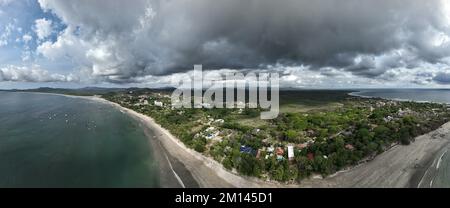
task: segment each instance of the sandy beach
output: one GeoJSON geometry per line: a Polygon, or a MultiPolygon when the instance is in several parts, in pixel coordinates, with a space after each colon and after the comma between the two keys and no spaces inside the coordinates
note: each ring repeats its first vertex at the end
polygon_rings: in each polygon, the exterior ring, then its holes
{"type": "Polygon", "coordinates": [[[172,170],[181,187],[229,187],[261,188],[268,187],[302,188],[325,187],[333,188],[348,187],[418,187],[423,179],[425,174],[429,168],[435,161],[439,153],[450,143],[450,122],[445,124],[438,129],[416,138],[414,142],[407,146],[397,145],[385,152],[379,155],[370,161],[349,169],[337,173],[323,179],[315,178],[305,180],[298,184],[288,184],[262,180],[257,178],[241,176],[227,170],[219,163],[211,158],[205,156],[187,147],[167,130],[162,127],[151,118],[147,116],[121,106],[117,104],[98,97],[84,97],[84,98],[109,104],[115,107],[141,122],[144,126],[152,131],[155,138],[148,138],[154,142],[157,138],[158,144],[153,143],[154,147],[164,149],[164,153],[170,167],[163,168],[172,170]],[[187,173],[191,175],[195,181],[186,182],[186,177],[187,173]],[[181,174],[177,172],[184,169],[190,172],[181,174]],[[178,166],[184,166],[180,169],[174,168],[174,162],[178,166]]]}
{"type": "Polygon", "coordinates": [[[200,187],[221,187],[225,188],[234,187],[273,187],[273,184],[268,184],[252,181],[257,179],[241,177],[229,171],[224,169],[222,165],[216,161],[201,154],[187,147],[167,130],[162,127],[154,121],[151,117],[144,115],[123,107],[116,103],[111,102],[101,98],[95,97],[90,97],[90,99],[111,104],[126,113],[142,122],[144,124],[154,132],[161,145],[165,150],[171,156],[182,162],[184,166],[192,175],[200,187]]]}

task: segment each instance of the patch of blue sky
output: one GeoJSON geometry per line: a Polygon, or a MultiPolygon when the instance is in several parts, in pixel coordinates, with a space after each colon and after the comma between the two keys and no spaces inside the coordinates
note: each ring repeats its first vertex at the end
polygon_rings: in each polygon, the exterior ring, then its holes
{"type": "Polygon", "coordinates": [[[0,53],[4,58],[0,58],[0,65],[17,64],[23,62],[23,56],[21,54],[25,51],[31,52],[29,62],[39,61],[40,57],[35,52],[36,48],[44,41],[49,41],[53,42],[57,40],[58,33],[64,30],[66,26],[62,23],[60,19],[50,12],[45,12],[40,8],[39,3],[35,0],[26,0],[22,1],[13,1],[1,8],[0,21],[0,35],[8,32],[6,39],[7,44],[0,46],[0,53]],[[45,40],[38,40],[35,30],[35,20],[44,18],[52,22],[52,33],[45,40]],[[29,35],[33,39],[27,42],[23,39],[24,35],[29,35]]]}

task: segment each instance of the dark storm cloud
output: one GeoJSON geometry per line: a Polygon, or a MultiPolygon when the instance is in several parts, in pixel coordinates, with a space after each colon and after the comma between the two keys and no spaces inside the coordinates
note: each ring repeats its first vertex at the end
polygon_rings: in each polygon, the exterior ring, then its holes
{"type": "Polygon", "coordinates": [[[422,62],[436,63],[449,54],[448,45],[436,46],[430,42],[430,37],[441,32],[447,34],[448,30],[442,10],[441,0],[424,0],[302,0],[188,0],[150,1],[138,0],[131,2],[121,0],[77,1],[62,1],[40,0],[41,6],[56,13],[71,28],[80,27],[82,35],[78,36],[87,44],[83,50],[102,47],[108,53],[93,53],[85,62],[92,65],[93,74],[104,76],[113,81],[124,82],[131,78],[149,75],[161,75],[190,70],[194,64],[202,64],[207,68],[215,69],[226,68],[263,68],[269,65],[280,64],[287,66],[306,65],[315,71],[325,67],[347,70],[356,75],[368,77],[377,77],[392,67],[410,67],[422,62]],[[400,55],[394,51],[404,51],[400,55]]]}
{"type": "Polygon", "coordinates": [[[433,73],[427,72],[420,72],[415,74],[417,75],[415,76],[419,77],[423,77],[428,78],[426,77],[430,78],[428,77],[433,77],[433,73]]]}
{"type": "Polygon", "coordinates": [[[437,75],[433,77],[433,81],[434,81],[440,84],[450,84],[450,73],[441,72],[437,74],[437,75]]]}

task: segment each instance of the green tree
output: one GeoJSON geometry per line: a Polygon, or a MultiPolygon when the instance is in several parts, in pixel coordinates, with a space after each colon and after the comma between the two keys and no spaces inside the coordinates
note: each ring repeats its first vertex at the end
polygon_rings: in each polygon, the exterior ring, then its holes
{"type": "Polygon", "coordinates": [[[285,133],[285,135],[289,141],[295,141],[295,140],[298,136],[298,135],[297,131],[293,130],[287,130],[285,133]]]}
{"type": "Polygon", "coordinates": [[[240,157],[240,161],[238,165],[238,171],[242,174],[252,176],[259,176],[259,175],[261,172],[260,164],[254,156],[246,153],[241,153],[240,157]]]}
{"type": "Polygon", "coordinates": [[[230,157],[226,157],[222,162],[223,165],[226,169],[231,170],[233,167],[233,163],[230,157]]]}

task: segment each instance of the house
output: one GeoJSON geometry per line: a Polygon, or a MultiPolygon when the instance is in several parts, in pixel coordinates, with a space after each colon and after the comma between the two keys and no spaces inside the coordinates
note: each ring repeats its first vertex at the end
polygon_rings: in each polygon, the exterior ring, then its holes
{"type": "Polygon", "coordinates": [[[163,107],[163,103],[159,101],[154,101],[154,105],[159,107],[163,107]]]}
{"type": "Polygon", "coordinates": [[[376,103],[376,107],[380,107],[378,108],[383,107],[387,104],[384,102],[380,101],[376,103]]]}
{"type": "Polygon", "coordinates": [[[208,127],[204,132],[204,135],[206,135],[205,138],[208,139],[213,139],[219,136],[220,132],[219,130],[216,130],[216,128],[211,126],[212,127],[208,127]]]}
{"type": "Polygon", "coordinates": [[[280,161],[284,160],[284,157],[281,155],[277,155],[277,160],[280,161]]]}
{"type": "Polygon", "coordinates": [[[288,145],[288,158],[290,161],[294,160],[294,156],[295,158],[294,153],[294,146],[292,145],[288,145]]]}
{"type": "Polygon", "coordinates": [[[388,116],[382,119],[386,122],[389,122],[395,119],[391,116],[388,116]]]}
{"type": "Polygon", "coordinates": [[[251,147],[248,147],[244,145],[243,144],[240,148],[240,152],[243,153],[252,154],[253,150],[251,147]]]}
{"type": "Polygon", "coordinates": [[[299,144],[296,146],[300,149],[303,149],[308,147],[308,143],[301,143],[303,144],[299,144]]]}
{"type": "Polygon", "coordinates": [[[258,149],[256,156],[256,157],[258,160],[261,156],[261,151],[262,153],[261,149],[258,149]]]}
{"type": "Polygon", "coordinates": [[[223,124],[224,122],[224,120],[222,119],[218,119],[214,121],[214,123],[223,124]]]}
{"type": "Polygon", "coordinates": [[[213,139],[219,136],[220,132],[218,131],[215,132],[207,133],[205,138],[208,139],[213,139]]]}
{"type": "Polygon", "coordinates": [[[276,154],[279,155],[284,155],[284,149],[280,147],[277,147],[276,150],[276,154]]]}
{"type": "Polygon", "coordinates": [[[204,131],[206,132],[210,132],[215,130],[215,127],[211,126],[209,127],[204,131]]]}
{"type": "Polygon", "coordinates": [[[346,144],[345,147],[346,149],[350,150],[354,150],[354,146],[350,144],[346,144]]]}

